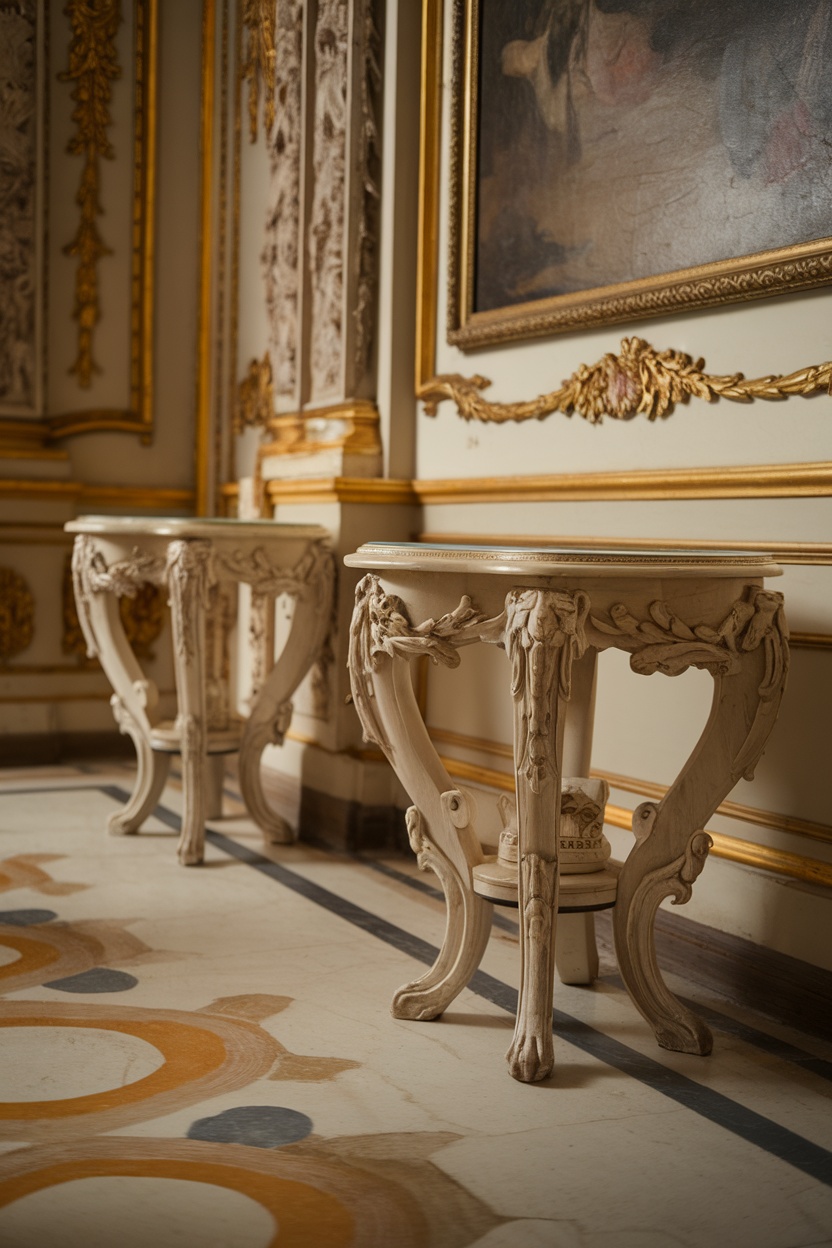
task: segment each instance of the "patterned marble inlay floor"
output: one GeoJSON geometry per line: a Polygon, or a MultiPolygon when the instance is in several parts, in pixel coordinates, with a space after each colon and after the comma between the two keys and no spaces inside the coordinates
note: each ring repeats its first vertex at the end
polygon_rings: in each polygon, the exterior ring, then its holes
{"type": "Polygon", "coordinates": [[[302,846],[265,846],[228,781],[225,817],[211,823],[204,867],[183,869],[174,855],[181,794],[174,779],[141,836],[106,836],[106,818],[130,791],[130,768],[111,766],[0,771],[0,1244],[18,1248],[301,1246],[383,1248],[804,1248],[832,1244],[832,1047],[674,982],[674,991],[694,999],[715,1032],[715,1054],[706,1060],[662,1051],[629,1001],[608,958],[594,989],[556,986],[556,1073],[534,1088],[516,1084],[504,1070],[517,992],[517,926],[511,911],[499,911],[482,969],[444,1017],[430,1024],[395,1021],[387,1009],[393,990],[433,960],[444,929],[444,908],[432,880],[401,859],[354,859],[302,846]]]}

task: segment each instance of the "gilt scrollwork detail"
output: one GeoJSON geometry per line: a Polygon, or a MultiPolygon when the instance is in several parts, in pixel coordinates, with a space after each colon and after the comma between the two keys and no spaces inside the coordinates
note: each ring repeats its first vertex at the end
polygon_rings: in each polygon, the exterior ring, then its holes
{"type": "Polygon", "coordinates": [[[440,402],[452,401],[463,420],[498,423],[540,420],[558,412],[568,417],[575,414],[595,425],[605,418],[628,421],[641,414],[651,421],[669,416],[677,404],[685,404],[693,397],[709,402],[721,399],[747,403],[757,400],[779,401],[791,395],[807,396],[821,392],[832,394],[832,361],[800,369],[787,375],[772,374],[749,380],[740,372],[724,375],[706,373],[704,360],[674,349],[659,351],[639,337],[623,338],[619,354],[607,353],[593,365],[581,364],[559,388],[528,401],[501,403],[488,401],[482,394],[492,383],[481,375],[442,374],[428,380],[417,392],[428,415],[436,416],[440,402]]]}
{"type": "Polygon", "coordinates": [[[122,73],[117,57],[116,38],[121,19],[121,0],[99,0],[95,5],[79,0],[69,0],[64,10],[70,20],[72,33],[67,70],[59,74],[59,81],[75,83],[71,96],[75,105],[71,116],[76,128],[67,148],[69,154],[83,157],[84,163],[76,199],[80,212],[80,221],[74,239],[63,247],[64,254],[77,259],[73,315],[78,324],[78,348],[76,358],[69,370],[83,388],[91,387],[93,374],[101,371],[93,356],[93,333],[100,316],[98,277],[98,262],[112,250],[104,241],[98,229],[97,220],[102,211],[100,201],[100,158],[112,159],[116,153],[107,133],[113,122],[110,109],[112,84],[122,73]]]}
{"type": "Polygon", "coordinates": [[[0,663],[5,664],[12,658],[28,648],[34,638],[35,601],[31,590],[25,578],[11,568],[4,567],[0,569],[0,663]]]}
{"type": "Polygon", "coordinates": [[[275,36],[276,32],[276,9],[275,0],[245,0],[242,16],[242,22],[246,37],[246,47],[242,70],[242,78],[248,85],[249,138],[251,143],[256,143],[258,135],[258,116],[261,86],[263,94],[263,122],[267,137],[271,134],[275,119],[276,60],[275,36]]]}

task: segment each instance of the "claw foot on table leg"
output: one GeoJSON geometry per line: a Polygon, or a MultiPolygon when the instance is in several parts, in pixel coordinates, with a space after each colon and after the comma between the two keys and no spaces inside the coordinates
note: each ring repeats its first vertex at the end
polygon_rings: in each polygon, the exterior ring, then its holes
{"type": "MultiPolygon", "coordinates": [[[[478,966],[490,935],[492,912],[491,904],[475,895],[448,858],[429,838],[422,816],[416,807],[410,807],[406,816],[409,838],[421,869],[432,869],[439,879],[445,894],[447,919],[443,945],[433,966],[420,978],[402,986],[394,995],[390,1011],[395,1018],[419,1021],[438,1017],[468,983],[478,966]]],[[[453,798],[453,794],[443,794],[443,798],[453,798]]]]}
{"type": "Polygon", "coordinates": [[[557,908],[557,863],[530,852],[521,857],[519,881],[522,910],[520,928],[522,955],[522,971],[517,1018],[513,1042],[507,1053],[507,1062],[511,1076],[523,1082],[536,1082],[549,1077],[554,1067],[554,1054],[552,1024],[554,961],[554,939],[557,908]]]}

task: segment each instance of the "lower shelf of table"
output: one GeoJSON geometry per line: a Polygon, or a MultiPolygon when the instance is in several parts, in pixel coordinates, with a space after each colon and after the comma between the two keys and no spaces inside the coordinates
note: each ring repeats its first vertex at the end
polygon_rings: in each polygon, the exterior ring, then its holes
{"type": "MultiPolygon", "coordinates": [[[[239,750],[243,727],[243,721],[234,719],[225,729],[209,729],[206,735],[207,739],[206,750],[208,755],[234,753],[239,750]]],[[[152,749],[160,753],[180,753],[182,734],[176,722],[168,720],[156,724],[151,731],[150,742],[152,749]]]]}
{"type": "MultiPolygon", "coordinates": [[[[608,863],[604,869],[592,872],[574,873],[561,872],[559,880],[559,911],[564,912],[607,909],[615,905],[619,868],[617,864],[608,863]]],[[[495,903],[516,906],[518,898],[517,869],[492,858],[473,868],[473,887],[476,894],[495,903]]]]}

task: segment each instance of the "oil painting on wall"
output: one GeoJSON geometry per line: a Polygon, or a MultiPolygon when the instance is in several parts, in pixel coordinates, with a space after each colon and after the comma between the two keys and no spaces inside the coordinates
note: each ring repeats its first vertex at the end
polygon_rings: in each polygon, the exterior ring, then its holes
{"type": "Polygon", "coordinates": [[[461,168],[466,187],[457,189],[461,239],[459,325],[494,337],[516,336],[526,316],[528,333],[647,315],[681,306],[713,303],[832,281],[832,0],[515,0],[469,0],[458,12],[458,34],[466,49],[459,101],[471,110],[461,168]]]}

